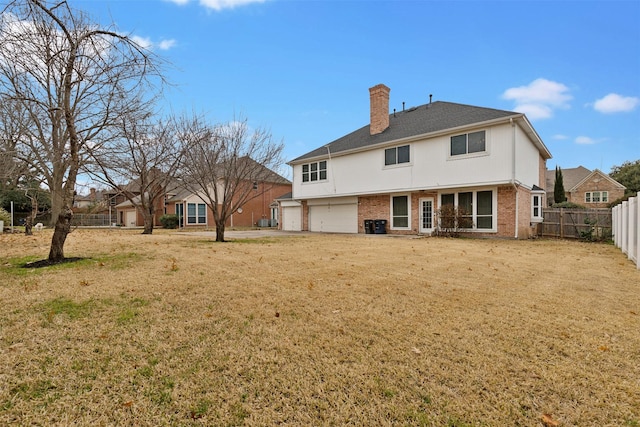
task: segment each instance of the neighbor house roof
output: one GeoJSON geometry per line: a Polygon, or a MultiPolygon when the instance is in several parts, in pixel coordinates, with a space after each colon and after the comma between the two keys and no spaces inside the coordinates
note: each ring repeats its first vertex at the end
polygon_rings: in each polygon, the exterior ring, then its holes
{"type": "MultiPolygon", "coordinates": [[[[563,186],[567,192],[572,192],[577,190],[577,188],[593,174],[598,174],[608,180],[613,184],[623,189],[626,188],[621,184],[597,169],[592,171],[582,166],[575,168],[561,169],[563,178],[563,186]]],[[[545,177],[545,181],[546,191],[549,193],[554,191],[555,181],[555,169],[551,170],[546,170],[545,177]]]]}
{"type": "Polygon", "coordinates": [[[521,125],[530,136],[545,158],[552,158],[550,153],[524,115],[520,113],[441,101],[431,103],[392,113],[389,117],[389,127],[379,134],[371,135],[369,124],[332,142],[307,153],[289,162],[291,164],[304,160],[358,150],[365,149],[372,146],[419,136],[434,134],[466,127],[473,125],[505,120],[509,118],[520,121],[521,125]]]}

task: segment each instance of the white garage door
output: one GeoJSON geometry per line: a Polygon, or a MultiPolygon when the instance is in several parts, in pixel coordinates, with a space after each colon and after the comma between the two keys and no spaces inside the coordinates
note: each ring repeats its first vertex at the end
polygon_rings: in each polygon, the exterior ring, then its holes
{"type": "Polygon", "coordinates": [[[132,211],[126,211],[125,214],[125,227],[134,227],[137,225],[136,222],[136,211],[134,210],[132,211]]]}
{"type": "Polygon", "coordinates": [[[357,214],[357,204],[342,204],[340,205],[315,205],[309,207],[309,223],[310,231],[323,232],[348,233],[358,233],[357,214]]]}
{"type": "Polygon", "coordinates": [[[302,215],[302,208],[299,206],[292,206],[284,207],[283,205],[282,212],[282,229],[286,231],[302,231],[302,225],[301,221],[302,215]]]}

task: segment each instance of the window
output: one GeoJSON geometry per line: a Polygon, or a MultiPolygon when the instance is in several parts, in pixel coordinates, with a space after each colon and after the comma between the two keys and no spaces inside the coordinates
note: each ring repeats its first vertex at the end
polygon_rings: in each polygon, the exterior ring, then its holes
{"type": "Polygon", "coordinates": [[[411,162],[410,161],[410,145],[405,145],[397,147],[390,148],[385,150],[385,166],[411,162]]]}
{"type": "Polygon", "coordinates": [[[585,195],[585,202],[588,203],[607,203],[608,201],[608,191],[595,191],[591,192],[586,192],[585,195]]]}
{"type": "Polygon", "coordinates": [[[493,212],[492,203],[493,199],[492,195],[492,191],[479,191],[476,196],[477,200],[476,225],[477,229],[491,229],[492,227],[493,212]]]}
{"type": "Polygon", "coordinates": [[[202,203],[187,203],[187,224],[206,224],[206,204],[202,203]]]}
{"type": "Polygon", "coordinates": [[[393,196],[392,199],[392,228],[409,228],[409,200],[408,196],[393,196]]]}
{"type": "Polygon", "coordinates": [[[323,180],[327,180],[327,161],[319,161],[321,162],[316,162],[302,165],[302,182],[309,182],[323,180]]]}
{"type": "Polygon", "coordinates": [[[543,213],[542,209],[543,201],[543,193],[532,192],[532,196],[531,203],[532,209],[531,214],[532,218],[532,222],[543,222],[543,213]]]}
{"type": "Polygon", "coordinates": [[[468,154],[482,152],[486,152],[486,143],[485,130],[451,137],[451,146],[450,150],[451,156],[454,156],[468,154]]]}
{"type": "Polygon", "coordinates": [[[471,224],[471,229],[488,230],[494,229],[494,193],[492,190],[476,191],[442,194],[440,197],[440,206],[457,206],[460,218],[469,219],[463,222],[466,224],[471,224]]]}

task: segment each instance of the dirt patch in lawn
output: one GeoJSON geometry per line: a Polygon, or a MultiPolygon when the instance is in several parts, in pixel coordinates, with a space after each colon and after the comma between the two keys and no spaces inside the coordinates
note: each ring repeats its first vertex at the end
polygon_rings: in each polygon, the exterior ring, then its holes
{"type": "Polygon", "coordinates": [[[47,230],[33,236],[0,235],[0,424],[28,425],[446,425],[451,426],[640,425],[640,272],[612,245],[546,240],[524,241],[423,238],[417,239],[331,235],[272,236],[218,243],[209,238],[162,231],[144,235],[124,230],[76,230],[67,239],[66,256],[86,258],[78,263],[27,270],[19,265],[46,257],[51,234],[47,230]]]}

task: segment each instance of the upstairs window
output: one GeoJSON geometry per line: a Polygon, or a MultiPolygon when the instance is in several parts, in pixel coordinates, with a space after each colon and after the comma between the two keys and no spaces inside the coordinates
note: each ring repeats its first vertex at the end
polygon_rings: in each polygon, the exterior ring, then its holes
{"type": "Polygon", "coordinates": [[[319,161],[321,162],[316,162],[302,165],[302,182],[310,182],[323,180],[327,180],[327,161],[319,161]]]}
{"type": "Polygon", "coordinates": [[[385,166],[386,166],[410,162],[410,145],[403,145],[405,146],[401,146],[385,149],[385,166]]]}
{"type": "Polygon", "coordinates": [[[486,135],[484,130],[481,131],[454,136],[451,137],[451,141],[450,150],[451,156],[463,155],[481,152],[486,152],[486,135]]]}

